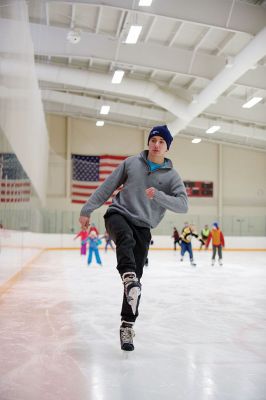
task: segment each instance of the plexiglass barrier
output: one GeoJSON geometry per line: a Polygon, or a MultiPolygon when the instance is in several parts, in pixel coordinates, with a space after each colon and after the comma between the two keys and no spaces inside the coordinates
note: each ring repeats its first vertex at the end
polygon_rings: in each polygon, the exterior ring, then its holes
{"type": "MultiPolygon", "coordinates": [[[[0,213],[0,223],[3,229],[24,231],[40,233],[52,233],[73,234],[79,230],[79,211],[68,211],[41,209],[31,209],[29,205],[22,206],[7,203],[4,208],[1,204],[0,213]]],[[[219,222],[225,235],[232,236],[266,236],[266,217],[257,217],[247,216],[243,217],[225,216],[219,222]]],[[[199,233],[206,223],[211,226],[213,222],[218,220],[216,216],[207,216],[186,214],[173,216],[168,214],[158,227],[151,232],[157,235],[165,235],[167,236],[172,234],[173,227],[177,227],[180,232],[185,222],[193,223],[199,233]]],[[[104,232],[104,220],[103,216],[105,210],[97,210],[92,215],[91,220],[98,228],[100,232],[104,232]]]]}

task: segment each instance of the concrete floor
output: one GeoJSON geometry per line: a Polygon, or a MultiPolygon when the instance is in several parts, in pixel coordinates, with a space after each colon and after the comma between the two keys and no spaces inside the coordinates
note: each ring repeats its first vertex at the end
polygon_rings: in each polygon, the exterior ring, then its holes
{"type": "Polygon", "coordinates": [[[179,263],[179,253],[172,251],[151,251],[149,257],[149,267],[145,268],[140,314],[135,326],[135,351],[130,353],[122,352],[119,345],[120,305],[122,297],[122,285],[115,267],[115,254],[110,251],[102,255],[104,265],[87,267],[85,258],[80,257],[78,251],[48,251],[42,254],[7,293],[0,300],[0,400],[193,400],[266,400],[266,252],[224,252],[224,266],[210,267],[210,252],[195,252],[196,268],[190,266],[187,257],[183,263],[179,263]]]}

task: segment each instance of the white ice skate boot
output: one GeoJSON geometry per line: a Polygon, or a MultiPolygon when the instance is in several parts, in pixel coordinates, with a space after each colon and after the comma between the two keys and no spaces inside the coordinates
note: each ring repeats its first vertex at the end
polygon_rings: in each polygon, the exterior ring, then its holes
{"type": "Polygon", "coordinates": [[[211,264],[213,267],[215,263],[215,260],[212,259],[211,264]]]}
{"type": "Polygon", "coordinates": [[[219,265],[222,266],[223,264],[222,259],[219,259],[219,265]]]}
{"type": "Polygon", "coordinates": [[[121,349],[125,351],[133,351],[134,349],[133,338],[135,335],[133,328],[134,323],[123,321],[122,322],[120,328],[120,337],[121,349]]]}
{"type": "Polygon", "coordinates": [[[133,314],[135,315],[136,313],[138,301],[141,293],[141,285],[137,278],[135,273],[133,272],[127,272],[122,275],[122,280],[124,285],[124,289],[128,304],[131,306],[133,314]]]}
{"type": "Polygon", "coordinates": [[[183,257],[182,258],[181,256],[180,261],[183,262],[183,257]]]}
{"type": "Polygon", "coordinates": [[[194,266],[195,268],[196,264],[194,261],[195,260],[190,260],[191,266],[194,266]]]}

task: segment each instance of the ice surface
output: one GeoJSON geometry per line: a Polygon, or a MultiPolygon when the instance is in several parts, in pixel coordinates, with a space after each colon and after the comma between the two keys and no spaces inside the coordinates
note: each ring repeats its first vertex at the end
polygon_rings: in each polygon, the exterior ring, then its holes
{"type": "Polygon", "coordinates": [[[144,270],[140,315],[135,325],[134,352],[127,353],[120,350],[119,336],[120,312],[123,289],[116,267],[115,255],[111,250],[106,254],[102,253],[103,268],[94,264],[88,268],[79,251],[47,251],[40,256],[17,283],[2,297],[0,305],[0,400],[193,400],[265,400],[266,386],[266,331],[265,316],[266,294],[266,252],[224,252],[224,265],[212,267],[210,260],[211,252],[195,252],[196,268],[190,266],[187,256],[182,264],[179,260],[179,252],[169,251],[149,251],[149,266],[144,270]]]}

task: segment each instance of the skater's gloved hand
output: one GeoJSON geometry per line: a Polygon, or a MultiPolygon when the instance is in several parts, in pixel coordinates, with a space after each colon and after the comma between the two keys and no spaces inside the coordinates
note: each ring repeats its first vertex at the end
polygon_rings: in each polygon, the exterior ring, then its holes
{"type": "Polygon", "coordinates": [[[203,246],[205,244],[203,240],[201,239],[199,239],[203,246]]]}
{"type": "Polygon", "coordinates": [[[146,189],[146,191],[145,191],[147,196],[149,199],[153,199],[155,194],[155,188],[153,187],[149,187],[151,188],[146,189]]]}
{"type": "Polygon", "coordinates": [[[80,216],[79,221],[81,225],[81,228],[85,228],[87,229],[89,227],[90,217],[82,216],[80,216]]]}

